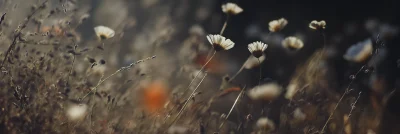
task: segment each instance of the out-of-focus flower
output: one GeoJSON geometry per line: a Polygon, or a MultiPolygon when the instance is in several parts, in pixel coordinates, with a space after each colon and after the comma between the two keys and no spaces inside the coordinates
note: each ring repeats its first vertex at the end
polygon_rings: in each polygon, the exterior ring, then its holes
{"type": "Polygon", "coordinates": [[[269,24],[269,30],[272,32],[277,32],[283,29],[288,23],[288,21],[284,18],[279,18],[281,19],[270,21],[269,24]]]}
{"type": "Polygon", "coordinates": [[[371,39],[366,39],[368,40],[363,41],[351,46],[347,51],[344,56],[344,57],[346,60],[359,63],[364,61],[370,57],[372,55],[373,47],[371,39]]]}
{"type": "Polygon", "coordinates": [[[248,46],[248,50],[251,52],[254,57],[259,58],[263,55],[264,51],[267,49],[268,45],[259,41],[251,43],[248,46]]]}
{"type": "Polygon", "coordinates": [[[243,12],[243,9],[236,4],[234,3],[229,3],[231,2],[224,4],[222,6],[222,11],[227,14],[231,15],[235,15],[240,13],[243,12]]]}
{"type": "Polygon", "coordinates": [[[146,87],[143,92],[143,103],[147,111],[151,112],[155,112],[161,108],[163,108],[164,104],[166,103],[168,99],[167,88],[165,84],[163,82],[159,81],[154,81],[156,82],[153,82],[146,87]]]}
{"type": "Polygon", "coordinates": [[[97,37],[102,40],[105,40],[111,38],[115,35],[115,31],[112,29],[108,27],[104,26],[96,26],[94,29],[97,37]]]}
{"type": "Polygon", "coordinates": [[[379,31],[381,38],[385,39],[389,39],[395,37],[399,32],[399,28],[395,26],[388,24],[382,24],[381,26],[380,24],[379,31]]]}
{"type": "Polygon", "coordinates": [[[81,119],[85,116],[87,108],[87,105],[83,104],[73,104],[73,105],[69,107],[67,111],[67,115],[70,120],[77,120],[81,119]]]}
{"type": "Polygon", "coordinates": [[[303,41],[300,39],[296,37],[291,36],[286,38],[282,41],[282,45],[285,49],[286,48],[290,50],[298,50],[304,47],[303,41]]]}
{"type": "Polygon", "coordinates": [[[310,28],[316,30],[320,30],[325,29],[326,25],[326,22],[323,20],[319,21],[313,20],[309,25],[310,28]]]}
{"type": "Polygon", "coordinates": [[[257,127],[263,129],[267,131],[273,131],[275,129],[275,125],[273,121],[266,117],[261,117],[263,118],[259,118],[256,123],[257,127]]]}
{"type": "Polygon", "coordinates": [[[287,92],[285,94],[285,98],[291,100],[296,93],[298,89],[297,84],[291,83],[287,86],[287,92]]]}
{"type": "Polygon", "coordinates": [[[379,25],[379,20],[374,18],[370,18],[372,19],[368,19],[365,23],[364,25],[366,30],[371,33],[376,33],[374,32],[378,31],[379,25]]]}
{"type": "Polygon", "coordinates": [[[276,83],[267,83],[269,84],[260,85],[255,87],[249,91],[248,90],[248,95],[251,99],[256,100],[262,100],[271,101],[275,99],[281,94],[282,90],[281,86],[280,86],[276,83]]]}
{"type": "Polygon", "coordinates": [[[228,50],[234,47],[234,42],[233,42],[229,39],[227,39],[224,37],[220,35],[216,34],[217,35],[213,35],[209,34],[211,35],[207,35],[207,38],[210,43],[213,47],[215,51],[228,50]]]}
{"type": "Polygon", "coordinates": [[[306,119],[306,114],[302,112],[303,111],[299,108],[296,108],[293,113],[294,120],[295,119],[299,121],[302,121],[306,119]]]}
{"type": "Polygon", "coordinates": [[[244,64],[244,68],[247,69],[251,69],[260,65],[260,63],[261,63],[265,60],[265,56],[264,55],[258,58],[254,57],[255,56],[250,56],[246,61],[244,64]]]}
{"type": "Polygon", "coordinates": [[[246,37],[252,38],[256,38],[260,37],[262,33],[261,34],[261,29],[259,25],[255,24],[250,24],[250,25],[246,27],[245,32],[246,37]]]}
{"type": "Polygon", "coordinates": [[[170,134],[184,134],[188,133],[188,128],[187,127],[179,126],[173,125],[175,126],[171,126],[168,130],[167,133],[170,134]]]}
{"type": "Polygon", "coordinates": [[[189,32],[190,34],[195,35],[201,36],[205,35],[205,32],[203,28],[201,27],[203,26],[198,25],[194,25],[190,27],[189,32]]]}

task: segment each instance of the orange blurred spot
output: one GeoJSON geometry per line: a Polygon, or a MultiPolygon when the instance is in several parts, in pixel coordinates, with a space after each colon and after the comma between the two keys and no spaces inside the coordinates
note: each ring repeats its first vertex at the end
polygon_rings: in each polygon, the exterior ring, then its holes
{"type": "Polygon", "coordinates": [[[233,87],[226,89],[221,93],[220,92],[219,97],[225,96],[226,95],[232,92],[242,91],[241,90],[241,88],[237,87],[233,87]]]}
{"type": "Polygon", "coordinates": [[[165,103],[167,102],[168,98],[167,90],[166,86],[163,82],[158,81],[151,83],[149,86],[144,89],[143,96],[143,103],[145,107],[148,112],[155,112],[161,108],[162,108],[165,103]]]}
{"type": "MultiPolygon", "coordinates": [[[[205,70],[206,69],[210,72],[214,72],[214,73],[223,71],[225,66],[224,65],[224,64],[216,59],[216,57],[215,57],[205,66],[205,70]]],[[[195,59],[195,63],[201,66],[203,66],[209,59],[207,58],[207,54],[199,54],[195,59]]]]}

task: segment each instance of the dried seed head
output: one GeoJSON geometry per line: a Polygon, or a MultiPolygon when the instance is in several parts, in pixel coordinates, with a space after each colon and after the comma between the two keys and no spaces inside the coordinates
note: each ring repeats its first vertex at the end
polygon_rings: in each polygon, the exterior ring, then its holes
{"type": "Polygon", "coordinates": [[[94,28],[95,32],[97,36],[100,40],[105,40],[111,38],[115,35],[115,31],[112,29],[108,27],[104,26],[98,26],[94,28]]]}
{"type": "Polygon", "coordinates": [[[326,25],[326,22],[323,20],[319,21],[319,22],[315,20],[313,20],[309,25],[310,28],[316,30],[320,30],[325,29],[326,25]]]}
{"type": "Polygon", "coordinates": [[[227,14],[231,15],[235,15],[240,13],[243,12],[243,9],[236,4],[234,3],[229,3],[231,2],[224,4],[222,6],[222,11],[227,14]]]}
{"type": "Polygon", "coordinates": [[[258,119],[256,124],[257,126],[258,127],[267,131],[273,131],[275,129],[275,125],[273,121],[266,117],[263,117],[258,119]]]}
{"type": "Polygon", "coordinates": [[[295,119],[299,121],[302,121],[306,119],[306,114],[302,112],[303,111],[299,108],[296,108],[293,113],[294,120],[295,119]]]}
{"type": "Polygon", "coordinates": [[[70,107],[67,111],[67,116],[68,116],[70,120],[77,120],[82,119],[85,115],[87,109],[87,105],[83,104],[80,104],[78,105],[75,104],[71,106],[70,107]]]}
{"type": "Polygon", "coordinates": [[[344,56],[344,57],[346,60],[359,63],[364,61],[370,57],[372,55],[373,47],[371,39],[367,39],[367,40],[360,42],[356,43],[358,44],[353,45],[347,50],[345,55],[344,56]]]}
{"type": "Polygon", "coordinates": [[[279,18],[281,19],[270,21],[269,24],[269,30],[272,32],[277,32],[283,29],[288,23],[288,21],[284,18],[279,18]]]}
{"type": "Polygon", "coordinates": [[[207,35],[207,38],[210,43],[213,47],[215,51],[228,50],[234,47],[234,42],[233,42],[229,39],[227,39],[224,37],[220,35],[216,34],[217,35],[213,35],[209,34],[211,35],[207,35]]]}
{"type": "Polygon", "coordinates": [[[267,49],[268,45],[259,41],[251,43],[248,46],[248,50],[251,52],[254,57],[259,58],[263,55],[264,51],[267,49]]]}
{"type": "Polygon", "coordinates": [[[283,47],[288,49],[291,50],[298,50],[304,47],[303,41],[300,39],[299,38],[290,36],[290,37],[285,38],[282,42],[283,43],[281,43],[283,47]]]}
{"type": "Polygon", "coordinates": [[[291,100],[296,93],[298,89],[296,88],[298,88],[297,84],[291,83],[287,86],[287,92],[285,94],[285,98],[291,100]]]}
{"type": "Polygon", "coordinates": [[[262,100],[271,101],[275,99],[281,94],[282,90],[281,86],[280,86],[276,83],[270,83],[266,84],[257,86],[252,89],[248,91],[248,95],[251,99],[256,100],[262,100]]]}

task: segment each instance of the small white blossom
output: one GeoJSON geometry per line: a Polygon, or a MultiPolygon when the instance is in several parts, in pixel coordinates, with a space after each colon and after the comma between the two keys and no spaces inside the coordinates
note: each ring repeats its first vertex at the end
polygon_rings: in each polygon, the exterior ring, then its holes
{"type": "Polygon", "coordinates": [[[261,57],[266,49],[267,49],[268,45],[259,41],[251,43],[248,45],[248,49],[253,56],[257,58],[261,57]]]}
{"type": "Polygon", "coordinates": [[[224,37],[220,35],[216,34],[217,35],[213,35],[209,34],[211,35],[207,35],[207,38],[210,43],[213,47],[215,51],[228,50],[234,47],[234,42],[233,42],[229,39],[227,39],[224,37]]]}
{"type": "Polygon", "coordinates": [[[291,36],[286,38],[281,42],[283,43],[281,43],[283,47],[291,50],[298,50],[304,47],[304,44],[302,40],[296,37],[293,37],[291,36]]]}
{"type": "Polygon", "coordinates": [[[270,21],[269,24],[269,30],[272,32],[277,32],[283,29],[288,23],[288,21],[284,18],[279,18],[281,19],[270,21]]]}
{"type": "Polygon", "coordinates": [[[315,20],[313,20],[309,25],[310,28],[316,30],[325,29],[326,25],[326,22],[323,20],[319,21],[319,22],[315,20]]]}
{"type": "Polygon", "coordinates": [[[238,14],[244,11],[243,10],[243,9],[236,4],[234,3],[229,3],[231,2],[224,4],[222,6],[222,11],[227,14],[234,15],[238,14]]]}
{"type": "Polygon", "coordinates": [[[98,26],[94,28],[96,35],[99,39],[103,40],[108,39],[114,37],[115,33],[116,32],[112,29],[108,27],[104,26],[98,26]]]}

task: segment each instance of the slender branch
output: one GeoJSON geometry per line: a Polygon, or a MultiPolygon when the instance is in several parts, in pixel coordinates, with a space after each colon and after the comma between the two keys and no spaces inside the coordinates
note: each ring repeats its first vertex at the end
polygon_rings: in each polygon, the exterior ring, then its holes
{"type": "Polygon", "coordinates": [[[229,83],[233,81],[233,79],[235,79],[237,75],[241,73],[244,68],[244,63],[241,68],[237,71],[235,75],[230,78],[228,82],[229,82],[229,83]]]}
{"type": "Polygon", "coordinates": [[[208,63],[212,60],[216,53],[216,51],[214,51],[214,52],[210,58],[201,68],[197,73],[193,79],[191,81],[188,87],[184,90],[184,94],[186,94],[187,91],[191,86],[195,80],[204,69],[207,64],[208,66],[208,63]]]}
{"type": "Polygon", "coordinates": [[[171,126],[178,120],[183,111],[186,107],[188,103],[194,94],[197,90],[199,86],[200,86],[202,82],[205,78],[207,76],[207,72],[206,72],[200,82],[192,92],[188,98],[185,102],[181,109],[178,113],[177,115],[170,125],[171,126]]]}
{"type": "Polygon", "coordinates": [[[84,99],[90,94],[94,92],[94,94],[96,94],[98,86],[99,86],[108,79],[122,71],[127,70],[138,64],[146,61],[149,60],[156,58],[155,54],[154,56],[146,58],[146,59],[135,61],[137,62],[134,62],[127,66],[123,67],[122,67],[116,71],[112,74],[103,79],[100,79],[98,83],[95,87],[92,88],[92,90],[81,98],[80,97],[80,101],[82,101],[84,99]]]}
{"type": "Polygon", "coordinates": [[[220,34],[221,36],[224,32],[227,26],[230,16],[229,14],[228,14],[225,21],[223,26],[220,32],[220,34]]]}
{"type": "Polygon", "coordinates": [[[341,134],[344,130],[346,124],[347,126],[348,121],[349,122],[351,115],[351,114],[355,108],[355,106],[357,103],[362,93],[363,92],[359,92],[358,96],[354,102],[354,103],[351,104],[351,109],[348,115],[348,118],[346,122],[344,122],[344,125],[342,129],[341,134]]]}
{"type": "Polygon", "coordinates": [[[262,67],[261,62],[258,57],[257,59],[259,63],[259,80],[258,85],[260,85],[262,77],[262,67]]]}
{"type": "MultiPolygon", "coordinates": [[[[25,20],[22,24],[23,25],[18,26],[18,27],[15,31],[16,33],[14,35],[13,40],[11,44],[7,50],[3,60],[0,66],[0,67],[4,67],[3,66],[8,57],[10,53],[15,47],[15,46],[17,43],[17,39],[21,38],[22,32],[23,29],[26,28],[27,25],[30,20],[31,20],[32,16],[33,16],[40,10],[44,9],[45,5],[48,1],[49,0],[45,0],[47,1],[44,1],[40,7],[36,9],[30,14],[29,14],[25,20]]],[[[3,18],[5,15],[5,14],[1,17],[3,18]]]]}
{"type": "Polygon", "coordinates": [[[241,97],[245,90],[246,86],[246,84],[242,89],[241,91],[237,97],[228,114],[219,127],[218,131],[219,130],[223,127],[223,126],[226,121],[229,117],[231,113],[235,107],[238,101],[241,97]]]}
{"type": "Polygon", "coordinates": [[[346,94],[348,94],[348,92],[352,91],[348,89],[350,88],[350,87],[356,78],[359,73],[363,70],[365,66],[362,66],[357,72],[354,76],[355,76],[355,78],[351,80],[345,91],[342,95],[338,102],[337,103],[334,109],[327,120],[325,124],[320,132],[320,133],[324,133],[324,131],[328,123],[332,118],[332,117],[339,105],[346,94]]]}

